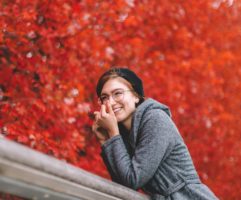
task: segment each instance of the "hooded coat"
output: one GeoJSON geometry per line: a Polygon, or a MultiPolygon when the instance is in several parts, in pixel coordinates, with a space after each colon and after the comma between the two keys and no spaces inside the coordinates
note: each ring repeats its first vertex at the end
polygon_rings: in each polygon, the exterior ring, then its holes
{"type": "Polygon", "coordinates": [[[137,107],[133,115],[131,129],[129,134],[120,124],[119,126],[120,134],[109,139],[102,145],[102,150],[101,155],[113,181],[136,190],[141,188],[150,195],[152,199],[159,200],[185,200],[189,199],[196,200],[211,200],[218,199],[207,186],[201,183],[188,150],[179,132],[171,118],[170,110],[167,106],[149,98],[137,107]]]}

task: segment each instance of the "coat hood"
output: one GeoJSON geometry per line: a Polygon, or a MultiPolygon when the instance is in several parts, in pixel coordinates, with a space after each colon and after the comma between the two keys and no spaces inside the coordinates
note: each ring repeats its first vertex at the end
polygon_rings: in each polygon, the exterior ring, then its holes
{"type": "Polygon", "coordinates": [[[171,113],[169,107],[151,98],[147,98],[149,99],[146,99],[143,103],[138,106],[135,112],[134,116],[134,118],[136,114],[137,115],[143,114],[148,110],[156,109],[160,109],[164,111],[164,112],[171,117],[171,113]]]}
{"type": "Polygon", "coordinates": [[[141,125],[142,120],[144,115],[146,112],[151,110],[158,109],[163,111],[170,117],[171,117],[171,113],[168,106],[165,105],[151,98],[148,98],[142,103],[138,106],[134,114],[133,115],[131,132],[129,137],[131,146],[134,148],[135,148],[140,125],[141,125]]]}

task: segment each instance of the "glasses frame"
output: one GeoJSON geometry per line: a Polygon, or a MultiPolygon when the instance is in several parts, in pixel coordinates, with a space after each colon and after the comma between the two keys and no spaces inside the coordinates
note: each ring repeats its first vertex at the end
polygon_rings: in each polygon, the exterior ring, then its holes
{"type": "MultiPolygon", "coordinates": [[[[122,89],[118,89],[114,91],[110,94],[112,95],[105,95],[108,97],[107,102],[110,98],[111,97],[115,102],[119,102],[123,100],[125,93],[126,92],[130,91],[133,92],[133,90],[126,90],[122,89]],[[121,100],[116,100],[116,97],[114,97],[114,93],[120,90],[121,90],[123,92],[123,96],[122,96],[121,100]]],[[[105,104],[104,103],[101,99],[101,97],[98,98],[98,103],[101,105],[105,104]]]]}

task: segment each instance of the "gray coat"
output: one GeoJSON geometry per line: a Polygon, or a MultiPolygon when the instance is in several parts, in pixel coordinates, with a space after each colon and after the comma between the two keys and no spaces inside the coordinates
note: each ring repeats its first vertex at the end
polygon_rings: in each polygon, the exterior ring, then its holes
{"type": "Polygon", "coordinates": [[[102,150],[101,154],[105,164],[112,178],[112,180],[135,190],[141,188],[156,200],[185,200],[189,199],[196,200],[213,200],[217,198],[209,189],[206,185],[202,184],[196,171],[188,150],[177,128],[171,119],[171,115],[168,107],[150,98],[138,106],[133,116],[131,131],[129,134],[120,124],[120,134],[109,139],[102,145],[102,150]]]}

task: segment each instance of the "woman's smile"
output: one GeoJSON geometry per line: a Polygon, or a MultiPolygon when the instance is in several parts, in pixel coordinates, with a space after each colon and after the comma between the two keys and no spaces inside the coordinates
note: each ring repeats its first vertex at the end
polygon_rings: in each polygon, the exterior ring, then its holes
{"type": "Polygon", "coordinates": [[[113,108],[113,112],[115,113],[119,113],[120,110],[121,112],[122,108],[120,107],[116,108],[113,108]]]}

